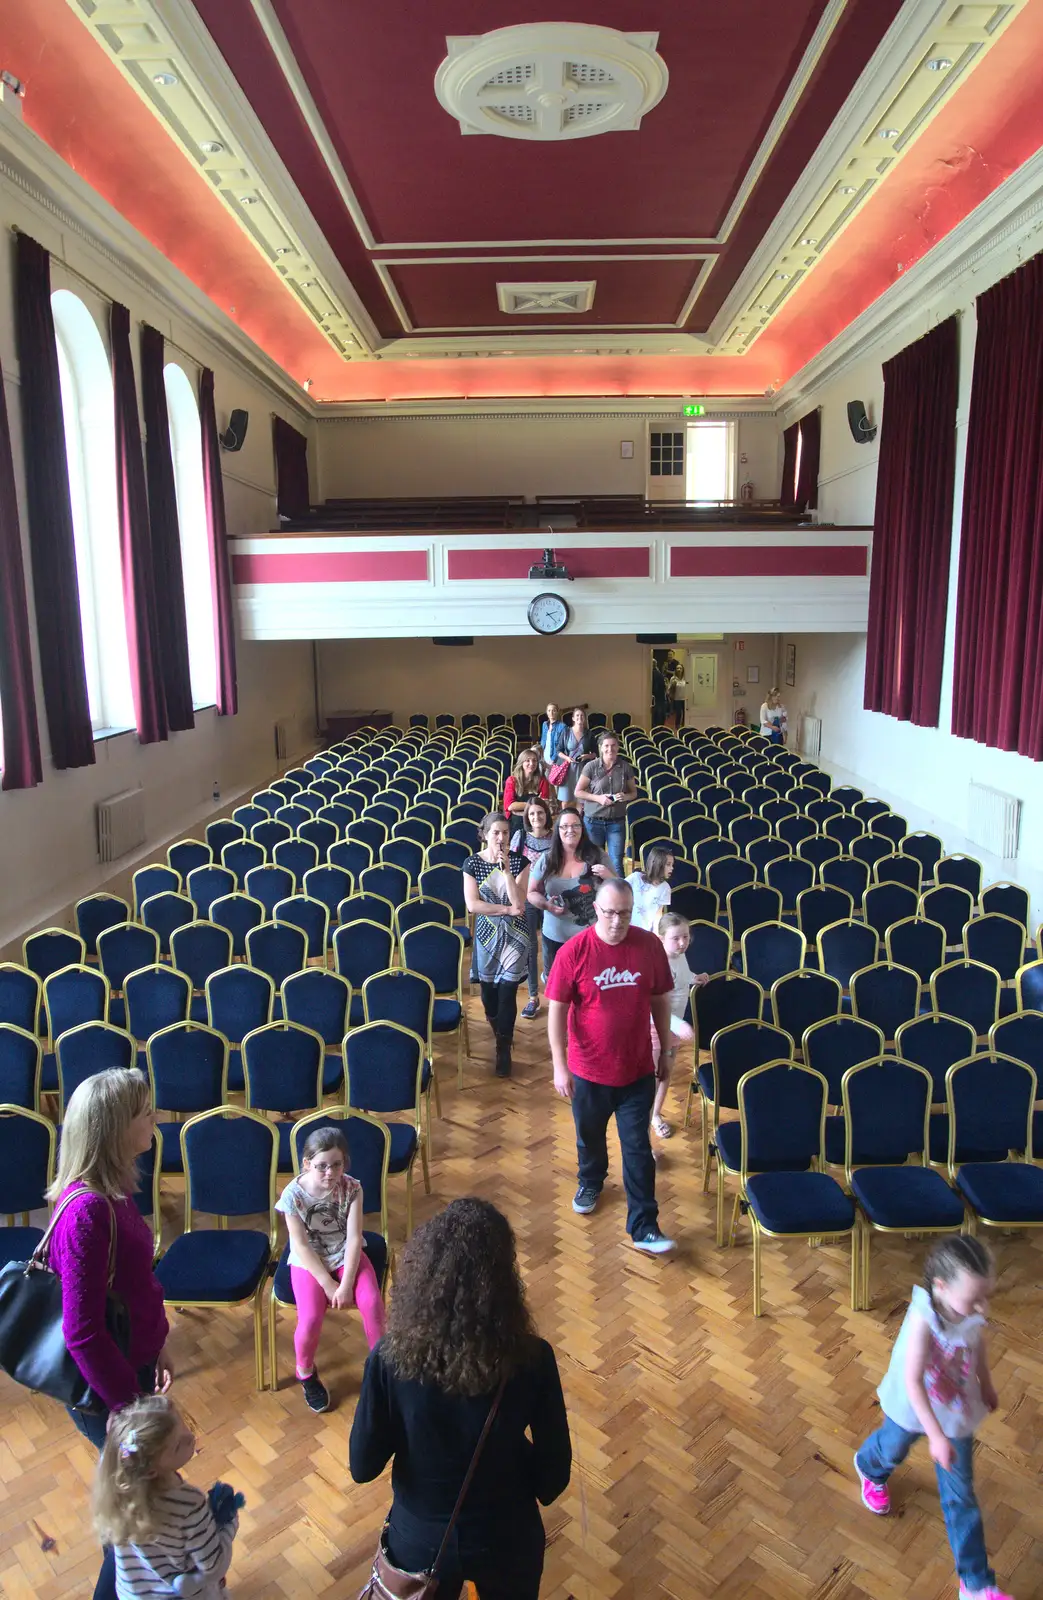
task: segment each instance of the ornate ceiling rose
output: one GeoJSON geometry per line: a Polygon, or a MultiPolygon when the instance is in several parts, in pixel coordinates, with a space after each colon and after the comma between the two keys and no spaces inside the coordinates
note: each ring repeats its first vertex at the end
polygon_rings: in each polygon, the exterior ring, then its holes
{"type": "Polygon", "coordinates": [[[435,91],[440,104],[459,121],[461,132],[545,142],[585,138],[608,132],[637,131],[644,114],[660,102],[668,86],[668,68],[656,49],[659,33],[625,33],[595,24],[535,23],[502,28],[477,36],[447,38],[447,55],[435,75],[435,91]]]}

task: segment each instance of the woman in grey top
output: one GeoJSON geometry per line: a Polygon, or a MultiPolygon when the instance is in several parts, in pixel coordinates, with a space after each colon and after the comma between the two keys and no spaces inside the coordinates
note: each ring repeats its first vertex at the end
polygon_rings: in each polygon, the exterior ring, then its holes
{"type": "Polygon", "coordinates": [[[529,876],[528,902],[543,912],[542,930],[545,974],[549,972],[560,947],[594,921],[593,898],[600,881],[615,876],[606,854],[592,843],[585,831],[579,811],[566,805],[557,816],[554,838],[549,850],[532,863],[529,876]],[[590,914],[585,916],[586,901],[590,914]]]}
{"type": "Polygon", "coordinates": [[[598,758],[583,766],[576,786],[575,797],[583,802],[588,833],[594,844],[607,850],[616,877],[622,877],[626,830],[626,809],[637,796],[636,778],[630,763],[620,757],[618,736],[607,732],[601,737],[598,758]]]}

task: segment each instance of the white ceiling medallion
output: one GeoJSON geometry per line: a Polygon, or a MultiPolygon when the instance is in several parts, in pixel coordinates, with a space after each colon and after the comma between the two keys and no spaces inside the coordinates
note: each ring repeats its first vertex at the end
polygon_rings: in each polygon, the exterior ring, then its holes
{"type": "Polygon", "coordinates": [[[597,280],[565,282],[498,282],[497,297],[500,310],[510,314],[572,314],[585,312],[591,309],[597,280]]]}
{"type": "Polygon", "coordinates": [[[459,121],[461,132],[540,141],[553,141],[589,137],[606,132],[637,131],[643,115],[660,102],[668,86],[668,68],[656,51],[658,33],[626,33],[594,24],[532,23],[497,29],[478,36],[447,37],[447,56],[435,75],[435,91],[440,104],[459,121]]]}

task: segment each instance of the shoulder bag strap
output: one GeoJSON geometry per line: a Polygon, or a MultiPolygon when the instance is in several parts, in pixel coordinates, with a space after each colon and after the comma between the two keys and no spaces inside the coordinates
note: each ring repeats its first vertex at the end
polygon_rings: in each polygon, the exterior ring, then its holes
{"type": "MultiPolygon", "coordinates": [[[[65,1195],[56,1207],[44,1234],[30,1257],[30,1263],[43,1268],[47,1268],[47,1248],[58,1220],[71,1202],[85,1194],[94,1192],[87,1186],[81,1186],[65,1195]]],[[[117,1231],[115,1211],[111,1199],[104,1195],[109,1210],[110,1226],[110,1238],[107,1288],[111,1289],[115,1274],[117,1231]]]]}
{"type": "Polygon", "coordinates": [[[501,1402],[507,1381],[505,1377],[501,1382],[493,1401],[478,1440],[444,1535],[430,1571],[436,1575],[469,1490],[478,1464],[501,1402]]]}

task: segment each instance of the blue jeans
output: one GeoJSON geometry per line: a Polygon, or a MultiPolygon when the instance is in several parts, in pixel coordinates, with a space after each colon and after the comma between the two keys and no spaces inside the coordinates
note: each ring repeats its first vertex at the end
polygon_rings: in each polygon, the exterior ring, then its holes
{"type": "Polygon", "coordinates": [[[649,1123],[655,1092],[655,1077],[650,1073],[627,1085],[618,1087],[596,1083],[574,1074],[572,1081],[572,1108],[576,1133],[579,1185],[600,1194],[608,1172],[607,1124],[614,1115],[621,1151],[623,1181],[628,1203],[627,1230],[632,1237],[641,1236],[658,1225],[658,1208],[655,1197],[655,1166],[649,1136],[649,1123]]]}
{"type": "MultiPolygon", "coordinates": [[[[942,1511],[959,1579],[963,1588],[972,1594],[995,1584],[995,1575],[988,1563],[981,1515],[973,1485],[973,1437],[950,1440],[954,1451],[953,1465],[948,1472],[936,1467],[942,1511]]],[[[863,1443],[855,1458],[858,1468],[871,1482],[883,1484],[922,1434],[907,1431],[885,1415],[883,1425],[863,1443]]]]}
{"type": "Polygon", "coordinates": [[[616,876],[620,878],[624,876],[623,863],[626,829],[625,819],[610,820],[599,817],[586,818],[586,830],[592,842],[606,851],[616,876]]]}

